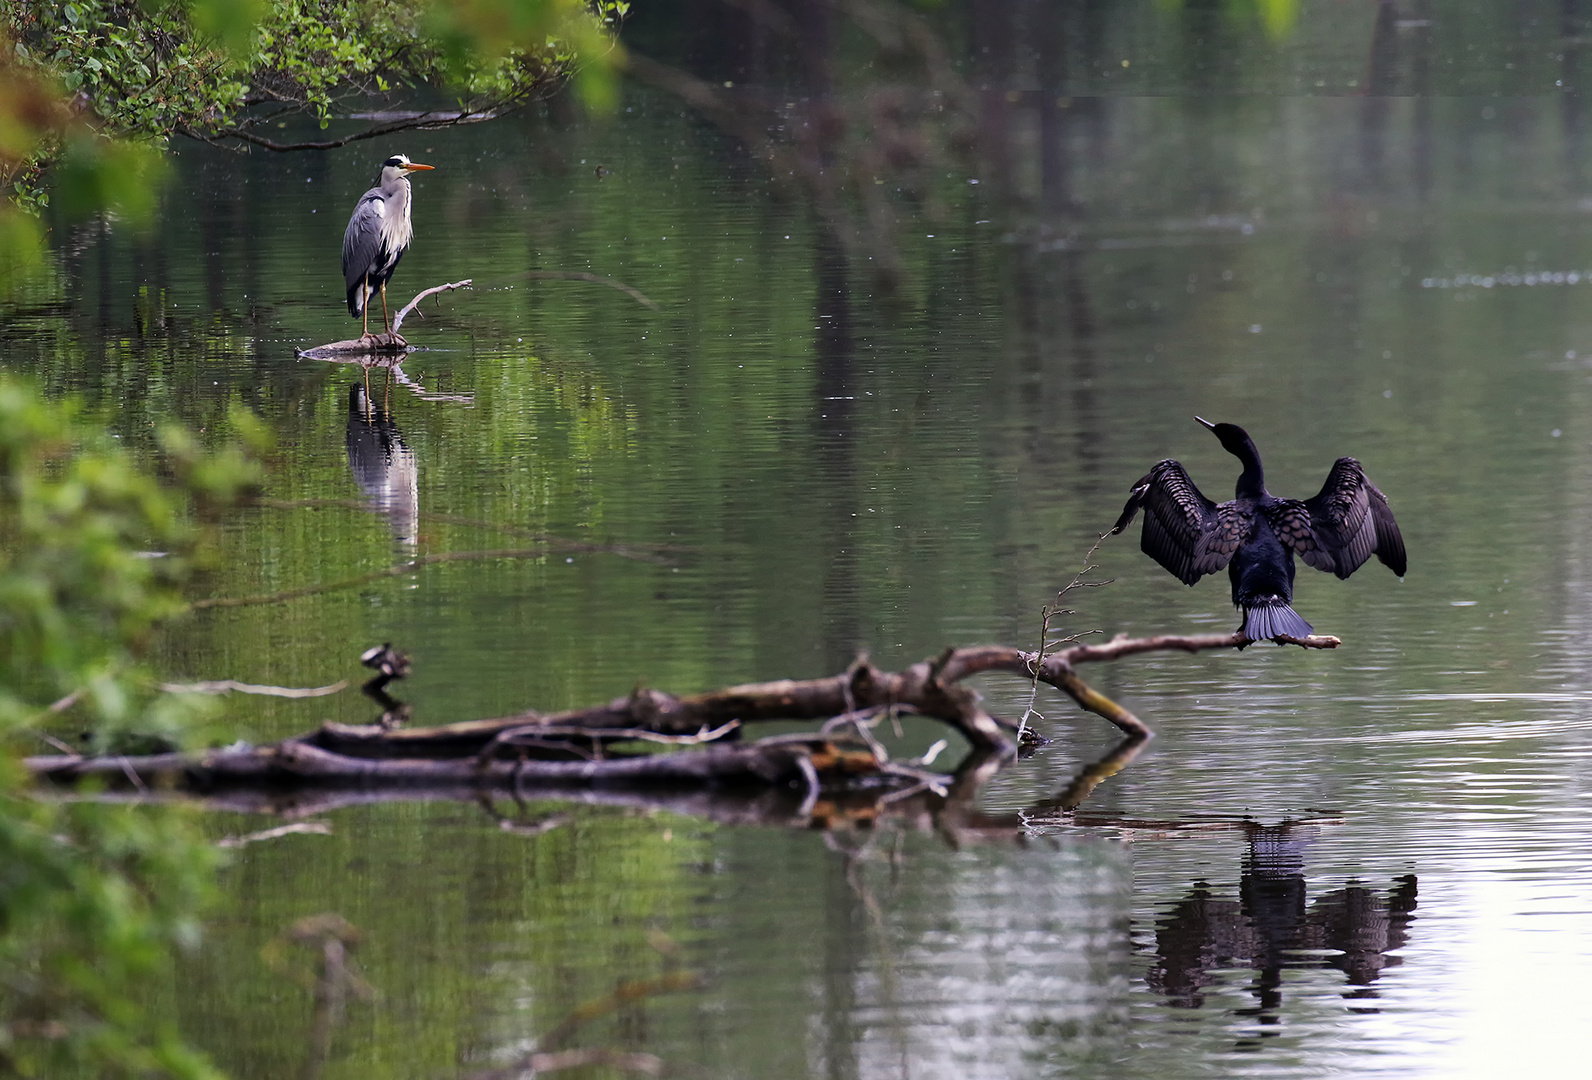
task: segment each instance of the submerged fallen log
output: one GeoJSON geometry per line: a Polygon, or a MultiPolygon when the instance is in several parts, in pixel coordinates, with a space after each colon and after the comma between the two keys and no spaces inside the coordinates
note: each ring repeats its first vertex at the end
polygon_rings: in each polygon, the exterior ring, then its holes
{"type": "MultiPolygon", "coordinates": [[[[1124,747],[1135,748],[1153,735],[1141,719],[1079,679],[1075,665],[1154,651],[1198,651],[1249,645],[1237,634],[1114,639],[1101,645],[1074,645],[1043,657],[1003,645],[951,649],[899,672],[882,671],[862,656],[844,673],[831,677],[749,684],[681,698],[648,688],[593,708],[549,714],[534,713],[413,730],[325,723],[319,730],[272,745],[138,756],[44,756],[26,760],[36,779],[67,785],[90,777],[111,787],[162,788],[204,793],[242,786],[467,786],[513,790],[606,787],[790,787],[802,792],[809,807],[825,791],[861,785],[906,790],[940,790],[954,778],[928,769],[933,753],[920,762],[894,762],[872,731],[879,723],[904,714],[939,719],[963,737],[972,749],[959,771],[1009,760],[1017,748],[1018,724],[990,715],[965,679],[981,673],[1000,672],[1058,687],[1083,708],[1108,720],[1127,736],[1124,747]],[[772,721],[824,721],[818,732],[742,741],[746,725],[772,721]],[[645,745],[669,747],[668,752],[636,752],[645,745]]],[[[1315,637],[1294,642],[1309,648],[1335,648],[1338,638],[1315,637]]],[[[1089,788],[1132,758],[1131,752],[1088,783],[1089,788]]]]}

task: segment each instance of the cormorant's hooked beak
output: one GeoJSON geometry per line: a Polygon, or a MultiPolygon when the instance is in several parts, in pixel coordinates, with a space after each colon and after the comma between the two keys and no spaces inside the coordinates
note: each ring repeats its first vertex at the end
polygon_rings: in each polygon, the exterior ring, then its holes
{"type": "Polygon", "coordinates": [[[428,165],[412,162],[408,162],[400,167],[406,172],[421,171],[433,171],[435,167],[428,165]]]}
{"type": "Polygon", "coordinates": [[[1194,419],[1199,423],[1208,429],[1214,431],[1216,426],[1214,423],[1210,422],[1199,416],[1195,416],[1194,419]]]}

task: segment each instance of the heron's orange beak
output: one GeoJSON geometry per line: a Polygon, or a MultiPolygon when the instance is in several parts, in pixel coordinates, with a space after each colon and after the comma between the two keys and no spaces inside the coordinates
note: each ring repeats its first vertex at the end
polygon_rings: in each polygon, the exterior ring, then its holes
{"type": "Polygon", "coordinates": [[[420,171],[433,171],[435,167],[428,165],[410,162],[403,166],[405,172],[420,171]]]}

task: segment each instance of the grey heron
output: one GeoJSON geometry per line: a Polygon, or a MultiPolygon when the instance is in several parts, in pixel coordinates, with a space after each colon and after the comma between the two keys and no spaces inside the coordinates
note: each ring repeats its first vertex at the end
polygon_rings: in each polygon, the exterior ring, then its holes
{"type": "Polygon", "coordinates": [[[433,170],[433,166],[412,162],[400,153],[383,162],[377,185],[361,196],[350,218],[343,241],[342,264],[347,290],[347,302],[351,316],[363,317],[361,341],[368,337],[368,298],[379,290],[382,299],[385,328],[391,333],[384,289],[412,238],[411,211],[411,188],[407,175],[412,172],[433,170]]]}

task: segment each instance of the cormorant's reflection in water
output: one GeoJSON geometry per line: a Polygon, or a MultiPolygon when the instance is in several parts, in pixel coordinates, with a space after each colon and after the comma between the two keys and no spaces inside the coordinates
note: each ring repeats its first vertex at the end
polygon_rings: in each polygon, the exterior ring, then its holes
{"type": "Polygon", "coordinates": [[[395,537],[401,545],[415,545],[418,526],[418,474],[414,452],[405,443],[389,412],[372,400],[363,384],[355,383],[350,387],[346,441],[349,466],[356,481],[375,509],[388,517],[395,537]]]}
{"type": "MultiPolygon", "coordinates": [[[[1256,969],[1255,1006],[1235,1011],[1267,1027],[1281,1024],[1283,969],[1335,967],[1347,976],[1346,999],[1375,999],[1372,985],[1384,969],[1402,962],[1389,953],[1404,946],[1417,904],[1417,880],[1413,874],[1395,878],[1388,889],[1375,889],[1351,882],[1309,901],[1304,873],[1304,851],[1315,829],[1289,821],[1277,826],[1247,826],[1249,849],[1243,860],[1238,900],[1219,899],[1205,882],[1196,882],[1189,894],[1156,923],[1156,961],[1147,975],[1147,983],[1177,1007],[1198,1008],[1204,1004],[1203,989],[1215,982],[1219,971],[1241,966],[1256,969]]],[[[1357,1011],[1377,1011],[1362,1005],[1357,1011]]]]}

